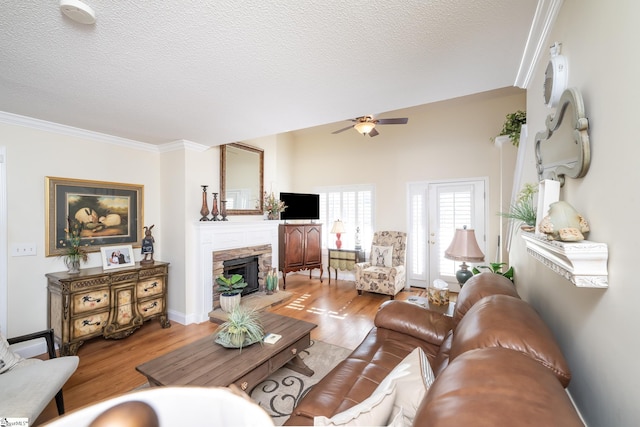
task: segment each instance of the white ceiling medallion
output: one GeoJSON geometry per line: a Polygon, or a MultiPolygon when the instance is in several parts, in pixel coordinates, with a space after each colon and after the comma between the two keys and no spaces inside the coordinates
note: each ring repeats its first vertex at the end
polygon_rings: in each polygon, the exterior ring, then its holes
{"type": "Polygon", "coordinates": [[[545,72],[544,85],[544,90],[543,94],[544,98],[544,102],[547,107],[552,108],[556,106],[562,94],[567,87],[568,79],[568,62],[565,56],[560,55],[561,44],[556,41],[550,49],[551,56],[545,72]]]}
{"type": "Polygon", "coordinates": [[[60,0],[60,9],[66,16],[75,21],[79,23],[90,25],[95,23],[95,13],[91,7],[82,2],[78,0],[60,0]]]}

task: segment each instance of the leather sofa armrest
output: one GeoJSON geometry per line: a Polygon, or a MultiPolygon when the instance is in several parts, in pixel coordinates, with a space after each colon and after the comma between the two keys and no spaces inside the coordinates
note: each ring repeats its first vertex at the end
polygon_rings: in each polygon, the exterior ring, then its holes
{"type": "Polygon", "coordinates": [[[376,327],[390,329],[439,346],[445,338],[448,332],[452,327],[453,323],[453,319],[441,313],[429,310],[414,304],[403,301],[391,300],[382,304],[375,318],[374,323],[376,327]]]}

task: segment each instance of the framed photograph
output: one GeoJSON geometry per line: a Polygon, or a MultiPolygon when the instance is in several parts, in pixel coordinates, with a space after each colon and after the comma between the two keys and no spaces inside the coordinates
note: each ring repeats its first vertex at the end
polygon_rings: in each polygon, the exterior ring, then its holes
{"type": "Polygon", "coordinates": [[[135,264],[133,249],[132,245],[121,245],[117,246],[100,247],[102,257],[103,269],[105,270],[119,268],[123,267],[134,266],[135,264]]]}
{"type": "Polygon", "coordinates": [[[46,194],[45,209],[47,242],[46,243],[46,256],[55,256],[64,255],[66,231],[70,220],[81,225],[81,243],[88,252],[98,252],[102,246],[130,244],[134,247],[140,247],[141,243],[143,223],[143,186],[130,184],[50,177],[46,177],[46,194]]]}

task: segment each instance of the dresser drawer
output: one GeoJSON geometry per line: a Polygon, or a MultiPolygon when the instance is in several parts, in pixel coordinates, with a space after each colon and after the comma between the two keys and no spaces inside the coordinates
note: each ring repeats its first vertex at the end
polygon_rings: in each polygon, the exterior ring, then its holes
{"type": "Polygon", "coordinates": [[[164,312],[164,298],[162,297],[153,299],[147,300],[138,304],[138,311],[145,319],[154,315],[160,313],[164,312]]]}
{"type": "Polygon", "coordinates": [[[136,288],[136,292],[137,298],[144,298],[164,293],[165,283],[164,277],[155,277],[153,278],[146,279],[137,283],[136,288]]]}
{"type": "Polygon", "coordinates": [[[93,288],[107,286],[110,284],[109,278],[105,276],[101,277],[97,277],[86,279],[73,281],[69,284],[69,288],[70,292],[74,292],[88,290],[89,288],[93,288]]]}
{"type": "Polygon", "coordinates": [[[268,377],[270,373],[269,365],[269,361],[267,361],[233,383],[239,387],[239,388],[248,393],[257,385],[262,381],[268,377]]]}
{"type": "Polygon", "coordinates": [[[109,307],[110,300],[109,297],[109,288],[104,288],[100,289],[76,293],[72,295],[72,303],[71,310],[72,316],[109,307]]]}
{"type": "Polygon", "coordinates": [[[102,330],[106,324],[110,313],[106,310],[105,312],[93,314],[88,316],[84,316],[74,319],[73,320],[73,327],[71,333],[71,339],[73,340],[88,336],[98,335],[102,333],[102,330]]]}
{"type": "Polygon", "coordinates": [[[293,344],[284,349],[276,355],[270,359],[270,373],[274,372],[283,366],[300,352],[304,350],[310,346],[310,336],[308,335],[299,340],[293,344]]]}

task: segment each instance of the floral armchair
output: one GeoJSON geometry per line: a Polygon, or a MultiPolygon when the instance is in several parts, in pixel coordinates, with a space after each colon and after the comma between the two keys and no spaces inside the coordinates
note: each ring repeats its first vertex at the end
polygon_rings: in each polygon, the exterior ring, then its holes
{"type": "Polygon", "coordinates": [[[369,262],[355,264],[355,284],[359,294],[365,291],[390,295],[392,300],[405,286],[406,280],[406,246],[407,236],[406,232],[390,231],[374,232],[369,262]]]}

